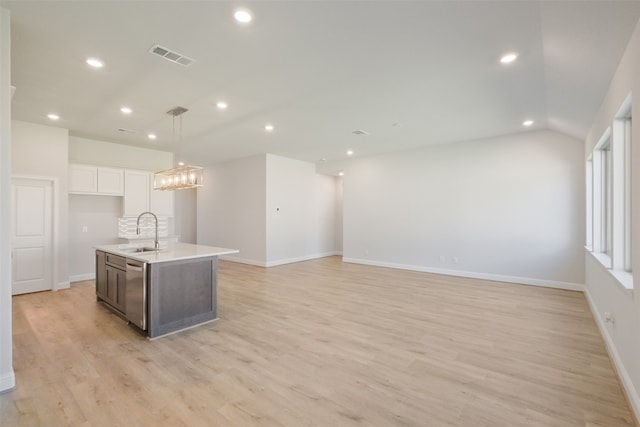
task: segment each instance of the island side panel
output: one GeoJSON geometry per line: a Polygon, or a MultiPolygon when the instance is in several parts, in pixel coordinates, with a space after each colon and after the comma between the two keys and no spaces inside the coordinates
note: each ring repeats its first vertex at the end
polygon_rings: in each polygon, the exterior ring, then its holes
{"type": "Polygon", "coordinates": [[[149,322],[148,329],[149,337],[153,338],[206,322],[217,318],[217,256],[174,261],[154,263],[149,264],[148,301],[148,314],[149,322]]]}

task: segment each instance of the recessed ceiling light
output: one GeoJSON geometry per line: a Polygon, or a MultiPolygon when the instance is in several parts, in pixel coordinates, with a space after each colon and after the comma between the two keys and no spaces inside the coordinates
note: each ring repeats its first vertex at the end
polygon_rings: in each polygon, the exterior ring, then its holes
{"type": "Polygon", "coordinates": [[[120,108],[120,111],[125,114],[129,114],[132,113],[132,109],[128,107],[124,106],[120,108]]]}
{"type": "Polygon", "coordinates": [[[237,9],[234,13],[234,18],[237,22],[242,23],[247,23],[251,22],[253,18],[252,14],[249,10],[245,9],[237,9]]]}
{"type": "Polygon", "coordinates": [[[518,55],[515,53],[508,53],[501,57],[500,62],[504,64],[506,64],[511,63],[517,59],[518,55]]]}
{"type": "Polygon", "coordinates": [[[337,174],[340,176],[344,176],[344,172],[342,171],[341,171],[337,174]]]}
{"type": "Polygon", "coordinates": [[[104,65],[104,63],[100,60],[96,58],[88,58],[86,61],[86,63],[90,66],[94,68],[102,68],[104,65]]]}
{"type": "Polygon", "coordinates": [[[48,114],[47,117],[51,120],[58,120],[61,118],[56,114],[50,113],[52,114],[48,114]]]}
{"type": "Polygon", "coordinates": [[[272,131],[274,130],[274,126],[272,124],[268,124],[264,126],[264,129],[267,131],[272,131]]]}
{"type": "Polygon", "coordinates": [[[155,134],[151,133],[150,133],[147,135],[149,139],[154,140],[158,137],[155,134]]]}
{"type": "Polygon", "coordinates": [[[525,120],[522,124],[522,125],[527,127],[533,125],[534,123],[534,121],[532,120],[525,120]]]}
{"type": "Polygon", "coordinates": [[[223,101],[220,101],[216,103],[217,108],[222,110],[227,109],[228,105],[227,103],[223,101]]]}
{"type": "Polygon", "coordinates": [[[354,153],[354,151],[352,150],[348,150],[346,154],[349,156],[352,156],[354,153]]]}

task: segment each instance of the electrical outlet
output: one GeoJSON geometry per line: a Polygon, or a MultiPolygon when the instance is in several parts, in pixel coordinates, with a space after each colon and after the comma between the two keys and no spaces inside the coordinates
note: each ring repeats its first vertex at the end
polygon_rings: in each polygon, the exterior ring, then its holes
{"type": "Polygon", "coordinates": [[[612,314],[612,313],[607,311],[607,312],[604,313],[604,319],[606,323],[616,324],[615,323],[615,318],[612,314]]]}
{"type": "Polygon", "coordinates": [[[456,265],[459,263],[459,258],[457,257],[452,257],[452,263],[456,265]]]}
{"type": "Polygon", "coordinates": [[[444,264],[446,260],[444,255],[440,255],[439,260],[441,264],[444,264]]]}
{"type": "Polygon", "coordinates": [[[88,231],[88,226],[84,225],[86,226],[82,226],[82,233],[87,233],[88,231]]]}

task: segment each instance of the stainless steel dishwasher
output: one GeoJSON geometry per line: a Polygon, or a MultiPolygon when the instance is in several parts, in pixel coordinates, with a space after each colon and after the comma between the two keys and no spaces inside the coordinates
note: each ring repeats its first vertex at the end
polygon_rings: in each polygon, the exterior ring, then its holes
{"type": "Polygon", "coordinates": [[[137,327],[143,330],[147,330],[147,264],[143,262],[127,258],[126,265],[126,283],[125,306],[126,316],[129,321],[137,327]]]}

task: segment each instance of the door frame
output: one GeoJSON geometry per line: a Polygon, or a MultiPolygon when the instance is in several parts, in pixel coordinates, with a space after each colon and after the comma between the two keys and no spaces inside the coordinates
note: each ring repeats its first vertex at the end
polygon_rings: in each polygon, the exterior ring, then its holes
{"type": "MultiPolygon", "coordinates": [[[[58,196],[59,192],[59,181],[58,177],[23,174],[11,174],[11,185],[13,185],[13,179],[26,179],[50,182],[52,186],[52,208],[51,217],[52,223],[51,260],[49,260],[52,274],[52,292],[67,287],[62,285],[59,281],[59,263],[55,262],[58,258],[58,249],[60,241],[60,226],[59,222],[60,214],[60,201],[58,196]]],[[[13,259],[13,244],[11,250],[11,256],[13,259]]]]}

